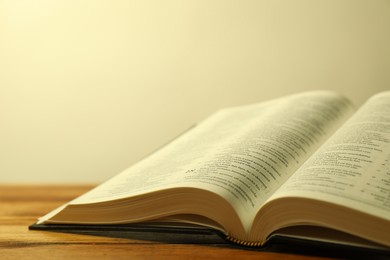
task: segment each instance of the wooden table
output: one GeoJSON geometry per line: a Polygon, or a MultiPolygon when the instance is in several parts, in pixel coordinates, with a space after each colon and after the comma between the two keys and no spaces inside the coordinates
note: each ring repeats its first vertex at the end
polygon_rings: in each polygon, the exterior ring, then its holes
{"type": "Polygon", "coordinates": [[[60,259],[65,258],[69,259],[98,258],[154,259],[159,258],[177,259],[216,258],[230,258],[283,259],[323,259],[325,258],[298,254],[249,250],[238,248],[226,247],[222,245],[207,244],[166,243],[128,238],[121,238],[53,232],[44,231],[28,230],[28,226],[36,221],[36,219],[60,205],[90,189],[93,186],[26,186],[20,185],[14,186],[0,185],[0,259],[60,259]]]}

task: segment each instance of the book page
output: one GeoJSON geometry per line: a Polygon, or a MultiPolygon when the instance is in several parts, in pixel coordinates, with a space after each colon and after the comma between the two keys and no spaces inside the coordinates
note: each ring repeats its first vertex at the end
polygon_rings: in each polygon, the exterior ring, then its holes
{"type": "Polygon", "coordinates": [[[354,116],[300,169],[293,175],[277,193],[275,197],[290,196],[299,196],[315,198],[354,208],[385,219],[390,219],[390,92],[385,92],[374,96],[364,104],[354,116]]]}
{"type": "Polygon", "coordinates": [[[118,175],[72,203],[88,203],[115,199],[138,195],[149,192],[178,187],[193,187],[213,191],[231,203],[244,222],[249,224],[253,214],[258,208],[337,128],[352,113],[353,109],[349,101],[339,95],[329,92],[312,92],[291,96],[260,104],[223,110],[214,115],[149,157],[118,175]]]}

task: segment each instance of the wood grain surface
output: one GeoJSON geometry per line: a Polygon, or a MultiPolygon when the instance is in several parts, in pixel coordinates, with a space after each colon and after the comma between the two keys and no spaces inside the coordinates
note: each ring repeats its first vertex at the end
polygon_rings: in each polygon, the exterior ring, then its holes
{"type": "Polygon", "coordinates": [[[324,259],[324,257],[287,253],[258,251],[227,247],[212,244],[164,243],[155,241],[102,236],[73,234],[43,231],[29,230],[28,226],[34,223],[39,217],[88,190],[93,186],[64,186],[0,185],[0,259],[112,259],[190,259],[221,259],[226,258],[249,259],[253,258],[260,259],[324,259]]]}

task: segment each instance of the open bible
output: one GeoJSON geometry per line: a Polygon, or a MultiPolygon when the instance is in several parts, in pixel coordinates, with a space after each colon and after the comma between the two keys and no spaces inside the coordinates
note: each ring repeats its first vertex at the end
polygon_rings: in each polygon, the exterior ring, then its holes
{"type": "Polygon", "coordinates": [[[379,93],[372,97],[356,111],[350,101],[337,93],[325,91],[316,91],[297,94],[257,104],[220,110],[146,158],[88,192],[40,218],[34,226],[67,225],[141,225],[188,228],[196,226],[211,228],[223,234],[228,240],[242,245],[253,246],[265,245],[269,239],[276,235],[378,248],[390,250],[390,92],[379,93]],[[332,236],[334,231],[341,235],[332,236]]]}

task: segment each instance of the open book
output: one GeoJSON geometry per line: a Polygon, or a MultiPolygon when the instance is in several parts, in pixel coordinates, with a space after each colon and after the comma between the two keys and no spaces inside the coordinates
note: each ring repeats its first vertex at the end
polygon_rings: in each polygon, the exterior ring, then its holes
{"type": "Polygon", "coordinates": [[[380,93],[372,97],[356,111],[350,101],[336,93],[325,91],[315,91],[285,97],[258,104],[226,109],[219,111],[143,160],[81,196],[40,218],[36,225],[64,224],[89,225],[112,225],[137,223],[170,227],[199,225],[217,230],[225,235],[228,239],[241,245],[256,246],[264,245],[274,234],[303,238],[334,241],[350,245],[377,246],[389,251],[390,247],[390,92],[380,93]],[[336,230],[347,237],[327,235],[324,230],[336,230]],[[314,233],[310,227],[318,227],[319,233],[314,233]]]}

